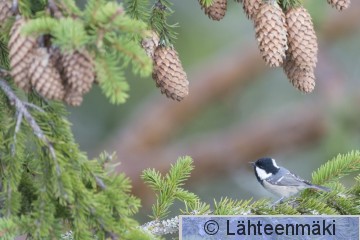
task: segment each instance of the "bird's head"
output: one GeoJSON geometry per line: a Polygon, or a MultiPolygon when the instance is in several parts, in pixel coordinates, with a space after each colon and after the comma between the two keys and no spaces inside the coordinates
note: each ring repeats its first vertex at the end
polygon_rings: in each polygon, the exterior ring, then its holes
{"type": "Polygon", "coordinates": [[[280,168],[279,167],[276,163],[275,159],[270,158],[266,157],[267,158],[261,158],[256,161],[252,163],[252,165],[254,168],[255,174],[258,179],[259,180],[263,180],[269,177],[278,172],[280,168]]]}

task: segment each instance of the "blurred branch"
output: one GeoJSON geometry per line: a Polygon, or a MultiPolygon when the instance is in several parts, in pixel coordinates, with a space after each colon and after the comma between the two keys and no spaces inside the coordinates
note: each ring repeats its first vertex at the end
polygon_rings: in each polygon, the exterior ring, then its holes
{"type": "Polygon", "coordinates": [[[273,152],[295,146],[299,146],[312,143],[313,141],[322,137],[326,129],[323,113],[319,109],[319,105],[310,104],[308,102],[299,106],[294,106],[281,112],[269,114],[263,117],[258,117],[243,124],[236,125],[226,130],[223,130],[204,135],[199,138],[194,138],[189,142],[178,142],[172,145],[164,147],[161,146],[140,154],[126,155],[126,162],[130,164],[124,164],[118,169],[124,172],[133,179],[133,189],[136,194],[143,194],[145,189],[139,177],[145,165],[151,165],[151,167],[161,171],[166,171],[170,165],[176,160],[177,156],[188,155],[194,159],[195,169],[192,175],[192,180],[206,176],[208,177],[243,166],[250,161],[255,159],[265,153],[273,152]],[[151,159],[151,163],[145,163],[151,159]]]}
{"type": "Polygon", "coordinates": [[[324,26],[320,29],[321,33],[320,37],[324,40],[330,42],[328,41],[333,41],[337,40],[342,37],[350,34],[354,34],[356,29],[359,31],[360,27],[359,23],[360,21],[360,1],[352,1],[351,7],[344,11],[340,13],[334,10],[334,14],[331,14],[326,22],[321,26],[324,26]]]}
{"type": "Polygon", "coordinates": [[[221,57],[217,56],[213,62],[204,66],[195,74],[188,77],[192,80],[190,86],[190,93],[188,97],[180,103],[168,100],[163,96],[152,97],[148,101],[144,101],[144,105],[139,107],[128,123],[128,125],[121,129],[119,133],[104,146],[106,146],[116,150],[120,157],[125,152],[137,152],[152,148],[152,147],[167,143],[169,136],[175,132],[178,127],[183,125],[192,119],[207,106],[235,89],[241,88],[249,81],[253,80],[254,76],[265,69],[260,57],[255,53],[258,49],[252,49],[247,52],[242,47],[221,57]]]}

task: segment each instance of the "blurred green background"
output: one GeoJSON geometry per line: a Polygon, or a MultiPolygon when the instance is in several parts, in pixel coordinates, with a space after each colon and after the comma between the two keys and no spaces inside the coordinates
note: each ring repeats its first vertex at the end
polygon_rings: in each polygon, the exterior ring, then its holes
{"type": "MultiPolygon", "coordinates": [[[[306,7],[312,15],[319,41],[319,62],[316,70],[317,84],[314,92],[307,95],[301,94],[289,83],[281,68],[268,68],[262,61],[258,50],[252,22],[245,17],[241,5],[229,0],[227,14],[221,22],[212,21],[204,14],[196,0],[174,1],[173,9],[176,13],[169,19],[170,23],[179,23],[178,38],[174,44],[179,54],[190,83],[190,97],[179,104],[162,96],[151,78],[140,78],[128,72],[128,81],[131,88],[128,102],[120,106],[110,105],[97,86],[87,95],[81,107],[69,109],[74,134],[82,150],[88,152],[90,158],[98,156],[101,151],[116,152],[121,163],[118,171],[124,171],[134,182],[134,194],[140,197],[146,210],[154,199],[154,194],[142,184],[139,175],[141,170],[150,167],[166,171],[179,156],[188,155],[193,156],[196,168],[185,187],[199,195],[203,200],[211,203],[225,196],[240,199],[271,197],[257,182],[248,163],[262,156],[270,156],[276,158],[279,165],[285,166],[304,178],[311,180],[311,173],[323,163],[340,153],[344,153],[360,147],[360,92],[359,88],[360,60],[360,6],[359,1],[354,1],[349,9],[339,14],[324,1],[306,1],[306,7]],[[206,82],[206,76],[218,76],[217,79],[206,82]],[[206,98],[209,90],[222,89],[206,98]],[[227,68],[234,72],[226,75],[227,68]],[[146,140],[146,134],[150,134],[152,138],[146,140]],[[174,123],[168,128],[167,122],[174,123]],[[244,70],[236,70],[236,65],[244,70]],[[233,59],[241,59],[238,63],[233,59]]],[[[142,211],[139,219],[146,219],[147,211],[142,211]]],[[[349,177],[345,184],[352,184],[349,177]]]]}

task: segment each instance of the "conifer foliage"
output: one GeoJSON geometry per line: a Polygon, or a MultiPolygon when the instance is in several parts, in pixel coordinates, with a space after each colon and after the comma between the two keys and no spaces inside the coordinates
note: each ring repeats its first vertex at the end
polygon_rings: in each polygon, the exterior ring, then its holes
{"type": "Polygon", "coordinates": [[[127,97],[128,84],[125,80],[123,72],[125,67],[132,63],[134,72],[143,76],[150,75],[152,68],[152,63],[138,43],[146,31],[147,24],[140,20],[134,19],[127,15],[122,6],[112,1],[89,1],[83,11],[68,1],[48,1],[52,3],[47,6],[43,4],[34,2],[34,8],[42,8],[50,10],[38,17],[31,19],[32,12],[22,12],[20,7],[10,32],[10,39],[8,43],[10,54],[10,64],[11,74],[16,85],[27,92],[33,89],[47,99],[59,100],[74,106],[80,105],[84,94],[88,92],[96,79],[103,91],[110,99],[111,103],[123,103],[127,97]],[[45,85],[42,79],[46,79],[51,76],[45,85]],[[39,52],[43,53],[39,57],[39,52]]]}
{"type": "MultiPolygon", "coordinates": [[[[213,210],[197,196],[183,187],[193,168],[191,157],[180,158],[171,168],[168,174],[163,175],[155,170],[145,170],[142,177],[155,192],[157,197],[151,221],[141,226],[133,218],[140,206],[140,201],[130,193],[131,183],[124,174],[114,174],[112,165],[115,155],[105,153],[90,161],[74,141],[63,102],[77,107],[94,84],[98,84],[111,103],[122,103],[126,101],[129,86],[124,77],[124,69],[130,66],[133,73],[142,76],[153,76],[156,84],[167,97],[179,101],[189,94],[189,82],[174,45],[176,24],[168,24],[167,19],[173,13],[169,0],[158,0],[150,7],[147,0],[126,0],[124,6],[115,1],[101,0],[88,0],[83,8],[78,8],[73,0],[59,1],[55,0],[15,1],[0,1],[0,175],[0,239],[12,239],[23,234],[29,239],[64,239],[70,236],[74,239],[157,239],[158,236],[178,231],[178,217],[166,220],[170,213],[170,207],[176,199],[184,203],[184,214],[310,214],[359,214],[360,176],[352,188],[346,188],[339,181],[340,177],[360,169],[360,152],[354,152],[338,157],[321,167],[313,176],[314,183],[326,183],[333,191],[329,193],[306,191],[298,198],[292,199],[274,208],[269,207],[269,201],[233,200],[225,198],[215,202],[213,210]]],[[[316,37],[309,14],[294,0],[251,2],[243,0],[245,12],[255,23],[260,50],[266,62],[271,66],[282,66],[294,86],[304,92],[311,92],[314,87],[314,72],[317,50],[316,37]]],[[[214,19],[221,19],[225,14],[227,1],[200,0],[201,4],[214,19]]]]}

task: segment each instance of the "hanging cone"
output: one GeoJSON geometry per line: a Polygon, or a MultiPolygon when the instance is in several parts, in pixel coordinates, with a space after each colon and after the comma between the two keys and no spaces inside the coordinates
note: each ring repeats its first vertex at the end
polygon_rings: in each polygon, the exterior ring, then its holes
{"type": "Polygon", "coordinates": [[[146,53],[149,57],[153,58],[156,47],[159,45],[159,41],[160,41],[159,37],[155,31],[149,31],[146,37],[142,40],[141,44],[146,53]]]}
{"type": "Polygon", "coordinates": [[[34,55],[33,60],[29,68],[29,76],[31,80],[31,84],[39,94],[48,99],[62,100],[64,96],[64,89],[61,78],[59,73],[52,63],[50,59],[50,55],[45,48],[39,48],[34,51],[34,55]]]}
{"type": "Polygon", "coordinates": [[[295,64],[297,63],[288,59],[286,59],[283,66],[284,71],[292,85],[302,92],[307,93],[309,93],[313,91],[315,87],[315,79],[314,72],[313,68],[312,68],[308,66],[302,66],[295,64]]]}
{"type": "Polygon", "coordinates": [[[327,1],[331,6],[335,8],[339,11],[341,11],[348,8],[350,6],[351,2],[351,0],[327,0],[327,1]]]}
{"type": "Polygon", "coordinates": [[[203,4],[202,6],[201,0],[199,0],[199,2],[206,15],[213,20],[217,20],[218,21],[222,19],[225,16],[227,8],[227,0],[213,0],[212,6],[206,7],[203,4]]]}
{"type": "Polygon", "coordinates": [[[12,8],[12,2],[10,1],[1,1],[0,4],[0,25],[4,24],[7,19],[13,15],[12,8]]]}
{"type": "Polygon", "coordinates": [[[261,3],[262,5],[262,0],[244,0],[242,1],[243,7],[243,9],[248,18],[252,20],[255,20],[257,14],[260,8],[261,3]]]}
{"type": "Polygon", "coordinates": [[[256,38],[258,39],[259,49],[264,60],[267,64],[272,67],[276,67],[281,66],[285,57],[285,52],[287,49],[287,36],[285,18],[284,14],[282,10],[276,2],[272,3],[262,3],[258,12],[256,16],[255,23],[256,38]]]}
{"type": "Polygon", "coordinates": [[[14,81],[17,86],[25,91],[30,91],[30,80],[28,74],[28,69],[31,62],[33,58],[32,53],[33,50],[36,46],[36,39],[28,36],[24,36],[20,34],[22,26],[27,22],[23,18],[18,18],[14,23],[10,31],[10,37],[8,45],[9,51],[10,64],[11,72],[11,76],[13,77],[14,81]]]}
{"type": "Polygon", "coordinates": [[[72,89],[66,89],[66,93],[64,99],[64,100],[68,105],[75,106],[80,106],[83,100],[83,94],[75,91],[72,89]]]}
{"type": "Polygon", "coordinates": [[[94,81],[95,77],[94,67],[92,59],[89,53],[85,50],[81,51],[76,50],[71,53],[67,53],[63,54],[62,59],[63,75],[62,75],[65,82],[69,87],[77,92],[84,94],[90,90],[94,81]]]}
{"type": "Polygon", "coordinates": [[[188,91],[189,83],[185,72],[182,67],[181,62],[175,49],[171,47],[158,46],[155,51],[154,55],[153,78],[156,82],[156,86],[160,88],[161,92],[166,94],[166,96],[175,100],[180,101],[186,96],[188,95],[188,91]]]}
{"type": "Polygon", "coordinates": [[[318,47],[317,40],[313,25],[310,14],[308,13],[306,9],[302,7],[292,8],[286,12],[286,17],[288,36],[288,55],[290,56],[291,60],[297,62],[297,65],[305,65],[310,67],[315,68],[317,61],[317,57],[318,47]]]}

